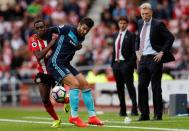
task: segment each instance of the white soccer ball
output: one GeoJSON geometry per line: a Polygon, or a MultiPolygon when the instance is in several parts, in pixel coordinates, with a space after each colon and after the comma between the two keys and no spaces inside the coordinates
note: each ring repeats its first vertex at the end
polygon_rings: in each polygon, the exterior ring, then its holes
{"type": "Polygon", "coordinates": [[[64,87],[59,85],[60,86],[56,86],[52,89],[51,94],[53,98],[54,98],[56,102],[61,103],[63,102],[66,96],[66,91],[64,87]]]}
{"type": "Polygon", "coordinates": [[[131,123],[132,119],[126,116],[124,120],[124,123],[127,124],[131,123]]]}

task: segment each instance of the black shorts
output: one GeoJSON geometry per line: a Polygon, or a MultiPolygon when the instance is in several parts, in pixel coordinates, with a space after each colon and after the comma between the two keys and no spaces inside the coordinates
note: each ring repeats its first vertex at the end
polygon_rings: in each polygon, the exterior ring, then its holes
{"type": "Polygon", "coordinates": [[[55,85],[55,81],[53,77],[47,74],[42,73],[38,73],[35,78],[34,81],[37,85],[38,84],[41,83],[46,84],[52,87],[56,86],[55,85]]]}
{"type": "Polygon", "coordinates": [[[50,63],[48,66],[48,70],[53,78],[58,82],[61,82],[63,78],[64,79],[68,74],[71,74],[75,76],[79,74],[79,70],[78,72],[77,69],[75,69],[72,65],[68,64],[67,65],[61,64],[57,65],[57,64],[50,63]]]}

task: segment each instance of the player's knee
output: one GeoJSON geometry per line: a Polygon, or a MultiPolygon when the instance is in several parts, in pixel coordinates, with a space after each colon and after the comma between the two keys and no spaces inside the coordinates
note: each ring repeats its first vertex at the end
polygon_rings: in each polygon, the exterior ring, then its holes
{"type": "Polygon", "coordinates": [[[79,84],[79,86],[81,89],[89,87],[88,86],[88,82],[86,81],[80,81],[79,84]]]}
{"type": "Polygon", "coordinates": [[[85,82],[84,82],[82,87],[84,88],[88,88],[89,84],[86,80],[85,82]]]}
{"type": "Polygon", "coordinates": [[[72,87],[79,87],[80,85],[78,81],[73,81],[72,83],[72,87]]]}

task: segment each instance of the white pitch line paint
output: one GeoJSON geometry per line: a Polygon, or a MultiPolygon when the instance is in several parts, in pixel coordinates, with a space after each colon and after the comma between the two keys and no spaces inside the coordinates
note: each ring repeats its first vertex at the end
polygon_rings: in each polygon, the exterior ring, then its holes
{"type": "MultiPolygon", "coordinates": [[[[152,130],[167,131],[189,131],[189,130],[185,129],[178,129],[174,128],[176,129],[170,128],[163,128],[149,127],[145,127],[129,126],[117,126],[103,125],[105,126],[101,126],[102,129],[102,127],[111,128],[118,128],[133,129],[137,129],[148,130],[152,130]]],[[[22,123],[26,123],[41,124],[53,124],[50,122],[46,122],[36,121],[22,120],[4,119],[0,119],[0,122],[9,122],[22,123]]],[[[67,123],[63,123],[61,124],[66,125],[73,126],[73,124],[67,123]]]]}
{"type": "Polygon", "coordinates": [[[28,116],[24,117],[21,117],[25,119],[30,119],[43,120],[52,120],[52,119],[48,117],[44,117],[32,116],[28,116]]]}
{"type": "MultiPolygon", "coordinates": [[[[174,120],[170,121],[172,120],[166,120],[168,121],[164,120],[162,121],[155,121],[152,122],[162,123],[176,123],[186,121],[187,122],[188,121],[189,123],[189,120],[182,120],[178,121],[174,120]]],[[[121,121],[115,121],[105,120],[104,122],[108,123],[117,124],[122,124],[125,122],[121,121]]],[[[144,123],[136,120],[133,121],[130,122],[133,123],[137,123],[135,124],[140,123],[144,123]]],[[[153,121],[144,121],[147,123],[147,122],[151,122],[153,121]]]]}
{"type": "MultiPolygon", "coordinates": [[[[32,116],[25,116],[27,117],[23,117],[21,118],[28,119],[32,119],[35,120],[33,119],[38,120],[52,120],[52,119],[48,117],[44,117],[32,116]]],[[[120,124],[124,124],[124,122],[122,121],[118,121],[108,120],[104,120],[105,123],[120,124]]],[[[175,122],[177,123],[180,121],[176,120],[178,121],[174,120],[164,120],[162,121],[153,121],[155,122],[162,123],[166,123],[175,122]]],[[[135,120],[134,120],[130,123],[143,123],[135,120]]],[[[189,120],[183,120],[181,121],[180,122],[186,121],[189,121],[189,120]]],[[[147,122],[152,122],[150,121],[144,121],[147,122]]]]}
{"type": "MultiPolygon", "coordinates": [[[[0,122],[9,122],[22,123],[27,123],[40,124],[52,124],[52,122],[46,122],[42,121],[44,122],[40,121],[35,121],[23,120],[9,119],[0,119],[0,122]]],[[[68,123],[61,123],[64,125],[72,125],[74,124],[68,123]]]]}

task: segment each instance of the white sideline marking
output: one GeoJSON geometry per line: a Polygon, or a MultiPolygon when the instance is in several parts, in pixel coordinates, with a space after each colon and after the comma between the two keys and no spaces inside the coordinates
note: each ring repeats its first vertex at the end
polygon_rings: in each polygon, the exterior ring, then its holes
{"type": "Polygon", "coordinates": [[[25,116],[27,117],[23,117],[21,118],[30,119],[43,120],[53,120],[51,118],[47,117],[43,117],[31,116],[25,116]]]}
{"type": "MultiPolygon", "coordinates": [[[[122,128],[133,129],[137,129],[150,130],[154,130],[169,131],[189,131],[189,130],[185,129],[178,129],[174,128],[176,129],[170,128],[162,128],[148,127],[143,127],[129,126],[115,126],[103,125],[105,126],[101,126],[100,128],[104,127],[115,128],[122,128]]],[[[41,124],[52,124],[51,122],[47,122],[35,121],[22,120],[4,119],[0,119],[0,122],[9,122],[22,123],[26,123],[41,124]]],[[[73,126],[73,124],[67,123],[61,123],[64,125],[68,125],[73,126]]]]}
{"type": "MultiPolygon", "coordinates": [[[[52,124],[52,122],[47,122],[35,121],[23,120],[9,119],[0,119],[0,122],[10,122],[23,123],[28,123],[41,124],[52,124]]],[[[68,123],[63,123],[61,124],[68,125],[72,125],[74,124],[68,123]]]]}
{"type": "MultiPolygon", "coordinates": [[[[25,116],[27,117],[23,117],[21,118],[29,119],[42,120],[52,120],[52,119],[48,117],[44,117],[32,116],[25,116]]],[[[122,121],[118,121],[108,120],[104,120],[105,123],[119,124],[124,124],[124,122],[122,121]]],[[[166,120],[168,121],[165,120],[163,121],[155,121],[153,122],[163,123],[172,122],[176,122],[176,123],[180,121],[172,120],[166,120]]],[[[134,120],[130,122],[133,123],[143,123],[135,120],[134,120]]],[[[189,120],[181,120],[184,121],[189,121],[189,120]]],[[[146,121],[144,122],[148,122],[150,121],[146,121]]]]}
{"type": "MultiPolygon", "coordinates": [[[[189,120],[175,121],[177,120],[170,120],[164,121],[166,120],[162,121],[154,121],[153,122],[164,123],[176,122],[176,123],[185,121],[189,121],[189,120]]],[[[106,120],[103,122],[107,123],[118,124],[124,124],[124,122],[122,121],[114,121],[106,120]]],[[[144,123],[136,120],[134,120],[130,122],[133,123],[144,123]]],[[[145,121],[146,122],[151,122],[153,121],[145,121]]]]}

